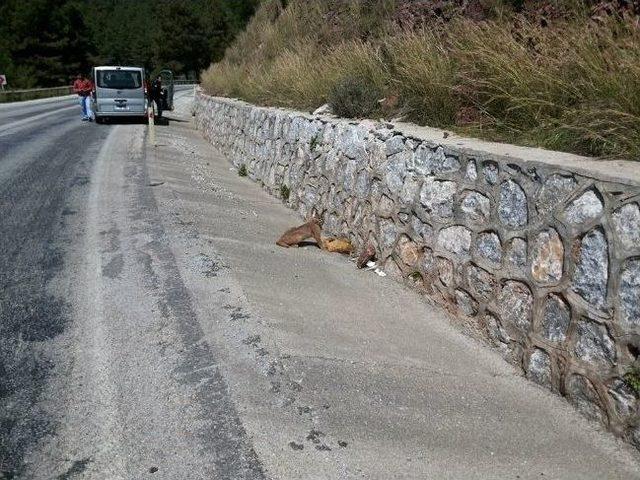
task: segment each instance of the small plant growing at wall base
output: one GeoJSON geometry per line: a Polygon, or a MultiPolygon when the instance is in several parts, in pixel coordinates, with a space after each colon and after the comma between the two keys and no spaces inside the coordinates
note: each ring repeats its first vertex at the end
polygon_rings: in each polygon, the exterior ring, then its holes
{"type": "Polygon", "coordinates": [[[246,177],[247,175],[247,169],[245,164],[243,164],[239,167],[238,171],[238,175],[242,177],[246,177]]]}
{"type": "Polygon", "coordinates": [[[640,395],[640,368],[634,367],[624,374],[624,379],[628,386],[634,390],[637,395],[640,395]]]}
{"type": "Polygon", "coordinates": [[[290,194],[290,188],[283,184],[280,188],[280,195],[283,200],[288,201],[290,194]]]}
{"type": "Polygon", "coordinates": [[[319,135],[315,134],[317,135],[314,135],[310,142],[310,151],[312,152],[315,150],[319,143],[319,135]]]}
{"type": "Polygon", "coordinates": [[[418,282],[423,280],[423,276],[420,272],[416,271],[414,271],[408,275],[410,279],[414,281],[414,282],[418,282]]]}

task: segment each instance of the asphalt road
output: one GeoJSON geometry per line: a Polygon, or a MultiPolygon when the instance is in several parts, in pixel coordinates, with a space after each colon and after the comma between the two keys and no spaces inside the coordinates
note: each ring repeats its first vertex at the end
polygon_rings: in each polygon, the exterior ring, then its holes
{"type": "Polygon", "coordinates": [[[86,194],[92,160],[109,133],[80,123],[77,113],[68,108],[71,104],[69,100],[27,103],[23,106],[0,105],[0,339],[0,379],[0,412],[2,428],[0,435],[0,469],[11,479],[11,472],[21,472],[24,452],[53,430],[50,419],[36,404],[53,364],[51,341],[64,330],[69,314],[69,303],[47,290],[49,284],[62,267],[65,244],[69,241],[66,218],[75,212],[73,202],[86,194]]]}
{"type": "Polygon", "coordinates": [[[0,139],[0,371],[0,473],[0,478],[138,478],[162,468],[161,478],[263,478],[262,471],[249,446],[223,380],[215,371],[217,360],[206,345],[192,311],[189,298],[163,236],[162,224],[150,189],[144,159],[146,126],[132,124],[101,126],[81,121],[73,98],[0,108],[0,139]],[[175,327],[170,345],[159,344],[148,336],[161,328],[175,327]],[[122,232],[132,229],[139,240],[124,254],[122,232]]]}
{"type": "Polygon", "coordinates": [[[135,123],[98,125],[80,121],[79,107],[72,98],[0,106],[0,478],[51,479],[243,479],[640,478],[638,454],[577,414],[565,401],[529,383],[495,353],[454,329],[445,314],[398,284],[358,270],[346,258],[309,248],[279,249],[273,243],[282,231],[298,222],[294,214],[242,177],[193,130],[188,87],[177,92],[177,107],[157,129],[157,148],[148,143],[147,126],[135,123]]]}

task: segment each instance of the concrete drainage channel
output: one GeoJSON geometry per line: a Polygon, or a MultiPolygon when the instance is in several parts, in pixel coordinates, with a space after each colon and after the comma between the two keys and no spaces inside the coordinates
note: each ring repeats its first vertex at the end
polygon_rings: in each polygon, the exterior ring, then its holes
{"type": "Polygon", "coordinates": [[[640,362],[640,167],[632,162],[601,162],[568,154],[479,142],[412,125],[392,125],[369,121],[355,122],[279,109],[262,108],[234,100],[210,97],[198,90],[195,102],[196,123],[210,142],[255,181],[277,197],[288,192],[286,203],[306,218],[314,209],[323,213],[326,234],[348,237],[359,251],[373,244],[378,262],[388,274],[416,288],[474,326],[511,362],[522,367],[528,378],[564,396],[586,416],[603,424],[618,436],[640,447],[640,362]]]}

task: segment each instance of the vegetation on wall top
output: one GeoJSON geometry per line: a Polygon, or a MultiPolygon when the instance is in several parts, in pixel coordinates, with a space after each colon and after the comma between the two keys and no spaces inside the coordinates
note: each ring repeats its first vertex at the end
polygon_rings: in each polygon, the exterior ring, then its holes
{"type": "Polygon", "coordinates": [[[366,0],[264,0],[245,30],[228,49],[223,60],[211,66],[203,76],[203,85],[212,94],[241,98],[259,104],[312,110],[328,102],[342,115],[394,118],[399,116],[419,124],[443,128],[483,138],[593,155],[640,160],[640,4],[626,0],[603,1],[561,0],[456,0],[448,1],[366,0]]]}

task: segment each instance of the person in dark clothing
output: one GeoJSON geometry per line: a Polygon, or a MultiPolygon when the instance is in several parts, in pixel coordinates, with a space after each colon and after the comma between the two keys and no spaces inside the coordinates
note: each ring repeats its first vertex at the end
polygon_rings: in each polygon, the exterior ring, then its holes
{"type": "Polygon", "coordinates": [[[162,81],[161,76],[157,76],[153,82],[150,89],[150,98],[156,105],[157,116],[160,117],[162,116],[163,101],[162,94],[162,81]]]}

